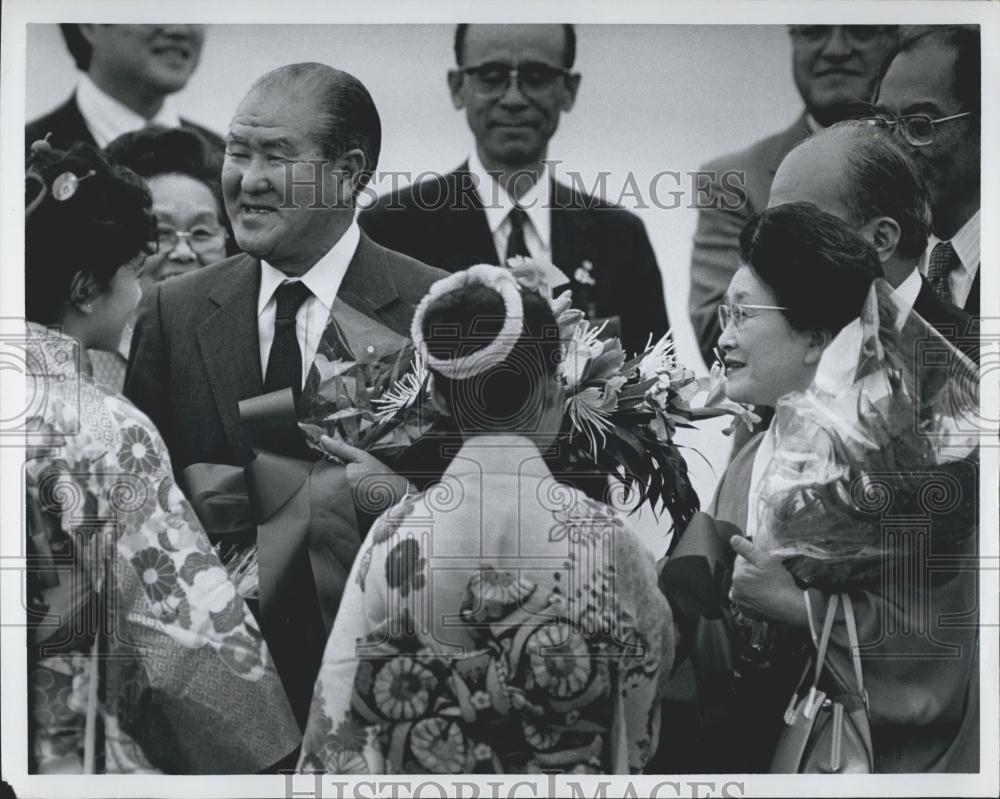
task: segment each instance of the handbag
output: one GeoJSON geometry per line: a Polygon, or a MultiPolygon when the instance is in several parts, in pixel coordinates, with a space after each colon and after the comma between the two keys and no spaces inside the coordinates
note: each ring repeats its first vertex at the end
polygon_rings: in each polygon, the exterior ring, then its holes
{"type": "MultiPolygon", "coordinates": [[[[780,735],[770,769],[770,773],[816,773],[827,774],[850,773],[873,773],[874,759],[868,712],[868,700],[863,681],[856,624],[850,597],[845,594],[832,594],[829,599],[825,621],[813,663],[807,663],[786,710],[784,718],[785,726],[780,735]],[[843,604],[857,690],[845,690],[831,697],[818,688],[819,681],[824,669],[829,642],[839,602],[843,604]],[[813,672],[813,679],[808,691],[801,690],[811,668],[813,672]]],[[[835,685],[840,682],[832,672],[835,685]]]]}

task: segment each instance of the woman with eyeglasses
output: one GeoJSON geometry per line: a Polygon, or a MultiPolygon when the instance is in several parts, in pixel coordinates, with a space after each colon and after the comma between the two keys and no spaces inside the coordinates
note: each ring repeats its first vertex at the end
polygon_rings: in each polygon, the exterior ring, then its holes
{"type": "MultiPolygon", "coordinates": [[[[718,622],[698,621],[691,637],[706,756],[705,771],[767,772],[785,723],[783,716],[823,627],[829,593],[791,573],[791,562],[775,555],[777,514],[762,498],[775,484],[775,463],[793,464],[780,477],[804,473],[847,456],[829,453],[829,442],[869,435],[862,409],[885,398],[858,387],[858,363],[866,351],[861,342],[889,351],[869,353],[890,375],[888,392],[909,391],[901,374],[914,377],[917,397],[930,383],[913,360],[918,354],[896,337],[905,325],[916,325],[919,338],[955,360],[964,375],[974,368],[915,315],[899,316],[878,331],[878,345],[853,334],[864,327],[858,316],[879,296],[878,313],[891,313],[890,291],[875,251],[840,220],[807,203],[792,203],[771,208],[750,222],[741,234],[741,265],[732,280],[719,313],[723,330],[719,340],[727,397],[738,402],[778,407],[774,424],[744,445],[722,477],[708,514],[739,529],[743,535],[730,540],[734,554],[723,636],[718,622]],[[847,414],[821,417],[846,421],[838,430],[793,428],[792,407],[800,410],[819,384],[838,387],[832,396],[853,396],[847,414]],[[722,639],[729,658],[710,652],[705,643],[722,639]],[[836,339],[835,357],[823,359],[836,339]],[[837,336],[850,324],[848,339],[837,336]]],[[[927,633],[892,639],[891,630],[916,624],[923,602],[939,613],[970,611],[975,605],[974,580],[948,575],[927,592],[901,590],[907,583],[889,573],[892,555],[872,566],[877,575],[828,590],[849,591],[861,643],[859,664],[867,692],[875,772],[962,770],[975,750],[975,716],[964,709],[977,700],[971,679],[976,645],[974,628],[943,630],[931,622],[927,633]]],[[[827,662],[839,681],[822,686],[830,694],[854,689],[854,665],[845,610],[832,627],[827,662]]],[[[814,519],[855,512],[854,499],[819,493],[829,504],[816,507],[814,519]]],[[[899,419],[898,441],[916,435],[917,419],[899,419]]],[[[795,530],[791,534],[803,539],[811,530],[795,530]]],[[[800,510],[808,494],[796,494],[800,510]]],[[[824,487],[825,474],[814,485],[824,487]]]]}
{"type": "Polygon", "coordinates": [[[170,458],[154,425],[126,399],[92,380],[87,351],[116,349],[123,327],[141,297],[136,277],[156,242],[151,196],[139,177],[83,143],[64,153],[38,142],[27,165],[25,245],[26,354],[29,401],[25,424],[28,447],[25,466],[28,585],[29,770],[33,773],[253,773],[276,764],[296,747],[300,733],[256,622],[235,589],[192,510],[171,477],[170,458]]]}
{"type": "MultiPolygon", "coordinates": [[[[220,189],[221,161],[199,134],[192,130],[153,125],[119,136],[104,149],[112,162],[129,168],[145,180],[153,199],[153,212],[156,218],[156,235],[152,252],[148,255],[138,276],[140,289],[146,294],[158,282],[182,275],[227,257],[230,242],[220,189]]],[[[122,389],[132,335],[134,319],[129,319],[116,350],[91,352],[96,379],[117,392],[122,389]]]]}

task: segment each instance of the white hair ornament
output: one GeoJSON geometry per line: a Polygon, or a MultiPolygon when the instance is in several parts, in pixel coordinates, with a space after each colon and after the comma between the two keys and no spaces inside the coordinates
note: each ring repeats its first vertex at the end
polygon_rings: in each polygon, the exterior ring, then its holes
{"type": "Polygon", "coordinates": [[[477,264],[434,283],[415,311],[411,327],[411,338],[416,349],[424,359],[427,367],[447,378],[459,380],[475,376],[501,363],[508,357],[522,333],[523,321],[523,307],[520,284],[509,268],[485,264],[477,264]],[[504,322],[496,337],[484,347],[453,359],[443,359],[433,356],[428,350],[423,333],[423,320],[431,304],[445,295],[469,285],[483,285],[496,291],[502,298],[505,310],[504,322]]]}

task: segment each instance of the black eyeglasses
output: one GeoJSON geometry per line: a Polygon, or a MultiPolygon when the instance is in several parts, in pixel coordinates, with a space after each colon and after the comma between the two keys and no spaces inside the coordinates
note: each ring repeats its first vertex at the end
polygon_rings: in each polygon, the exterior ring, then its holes
{"type": "Polygon", "coordinates": [[[462,73],[469,78],[471,88],[476,95],[483,99],[497,99],[505,94],[515,80],[522,93],[533,98],[543,97],[552,91],[559,81],[570,74],[569,70],[542,63],[531,62],[513,65],[500,62],[489,62],[481,65],[461,68],[462,73]]]}
{"type": "Polygon", "coordinates": [[[871,125],[891,130],[898,130],[909,144],[913,146],[928,146],[935,140],[936,132],[936,125],[971,116],[973,112],[963,112],[940,118],[934,119],[925,114],[916,114],[893,117],[883,114],[866,117],[861,120],[871,125]]]}

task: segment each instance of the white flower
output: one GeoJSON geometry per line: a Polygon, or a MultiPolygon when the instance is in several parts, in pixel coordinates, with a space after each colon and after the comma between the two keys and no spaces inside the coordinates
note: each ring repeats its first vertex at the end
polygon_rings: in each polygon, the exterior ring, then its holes
{"type": "Polygon", "coordinates": [[[224,569],[220,567],[215,567],[200,571],[194,577],[190,591],[189,599],[193,606],[205,608],[209,612],[218,613],[225,609],[233,599],[235,595],[235,588],[224,569]]]}
{"type": "Polygon", "coordinates": [[[597,328],[585,321],[581,320],[574,329],[572,336],[564,348],[561,371],[565,386],[569,389],[573,389],[579,385],[590,361],[602,354],[604,350],[604,343],[599,339],[606,323],[597,328]]]}
{"type": "Polygon", "coordinates": [[[419,351],[414,356],[412,369],[385,391],[381,397],[373,399],[372,403],[378,410],[376,418],[379,423],[388,420],[417,401],[427,382],[427,373],[426,365],[419,351]]]}
{"type": "Polygon", "coordinates": [[[646,351],[639,364],[639,372],[642,380],[647,380],[657,375],[670,371],[676,367],[676,358],[674,354],[675,346],[672,337],[673,332],[669,331],[651,346],[647,345],[646,351]]]}
{"type": "Polygon", "coordinates": [[[578,267],[574,273],[574,280],[583,285],[596,285],[596,282],[590,274],[590,272],[582,267],[578,267]]]}

